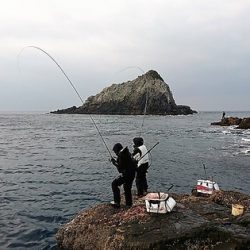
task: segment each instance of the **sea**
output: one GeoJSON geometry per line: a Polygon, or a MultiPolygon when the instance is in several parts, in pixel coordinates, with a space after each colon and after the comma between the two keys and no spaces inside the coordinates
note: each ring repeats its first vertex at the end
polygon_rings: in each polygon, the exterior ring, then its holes
{"type": "MultiPolygon", "coordinates": [[[[118,174],[116,169],[109,161],[113,145],[118,142],[128,147],[131,152],[133,148],[132,138],[142,136],[148,149],[150,149],[159,142],[150,152],[150,167],[148,173],[149,190],[155,192],[166,192],[170,186],[174,185],[170,192],[190,194],[198,179],[209,178],[217,182],[220,188],[224,190],[232,190],[250,194],[250,130],[239,130],[232,127],[211,126],[210,123],[221,120],[222,112],[201,112],[197,114],[185,116],[127,116],[91,115],[51,114],[44,112],[24,112],[20,113],[0,112],[0,119],[0,249],[57,249],[55,236],[59,227],[70,221],[78,213],[98,204],[106,203],[112,200],[111,182],[118,174]],[[106,148],[97,130],[92,121],[92,117],[106,144],[106,148]]],[[[250,112],[226,112],[226,116],[250,117],[250,112]]]]}

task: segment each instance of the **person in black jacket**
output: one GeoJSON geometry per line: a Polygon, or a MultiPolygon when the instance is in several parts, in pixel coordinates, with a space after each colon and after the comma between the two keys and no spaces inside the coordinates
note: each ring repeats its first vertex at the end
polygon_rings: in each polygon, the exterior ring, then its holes
{"type": "Polygon", "coordinates": [[[125,196],[125,202],[128,207],[132,206],[132,195],[131,190],[134,178],[135,178],[135,174],[136,164],[131,155],[127,147],[123,148],[123,147],[120,143],[116,143],[113,148],[113,150],[117,156],[117,159],[112,158],[111,161],[117,168],[118,171],[121,175],[115,179],[112,183],[112,188],[114,199],[114,200],[111,204],[116,207],[120,207],[121,196],[120,195],[120,186],[123,185],[125,196]]]}

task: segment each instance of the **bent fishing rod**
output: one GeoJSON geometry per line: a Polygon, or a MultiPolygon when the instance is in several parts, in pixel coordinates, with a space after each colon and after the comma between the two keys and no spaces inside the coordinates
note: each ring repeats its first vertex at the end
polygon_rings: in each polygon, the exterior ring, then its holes
{"type": "MultiPolygon", "coordinates": [[[[83,105],[84,103],[84,102],[82,98],[72,82],[69,78],[65,72],[56,60],[47,52],[41,48],[36,46],[25,46],[20,52],[18,56],[18,58],[19,58],[21,54],[24,50],[24,49],[29,48],[33,48],[38,50],[42,52],[48,56],[58,67],[66,78],[75,92],[81,101],[83,105]]],[[[112,158],[112,155],[101,133],[96,123],[90,113],[89,116],[93,124],[98,132],[98,133],[104,144],[111,158],[112,158]]]]}

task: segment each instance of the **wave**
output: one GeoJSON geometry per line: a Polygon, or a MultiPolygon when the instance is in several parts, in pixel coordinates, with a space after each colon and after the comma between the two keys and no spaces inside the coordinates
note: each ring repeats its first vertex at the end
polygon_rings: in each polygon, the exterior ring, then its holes
{"type": "Polygon", "coordinates": [[[250,156],[250,148],[248,148],[246,149],[234,152],[233,154],[236,155],[243,155],[250,156]]]}
{"type": "Polygon", "coordinates": [[[246,154],[250,154],[250,149],[245,149],[247,150],[243,150],[242,153],[246,154]]]}
{"type": "MultiPolygon", "coordinates": [[[[111,182],[117,173],[115,168],[108,166],[102,142],[96,136],[96,130],[90,126],[83,129],[82,120],[83,116],[52,116],[48,115],[16,116],[8,116],[7,121],[0,119],[0,127],[10,122],[10,127],[19,129],[13,131],[7,126],[0,130],[0,154],[4,155],[0,165],[0,186],[2,193],[0,198],[1,210],[0,249],[14,248],[19,249],[51,249],[55,247],[55,233],[60,224],[71,218],[80,210],[85,209],[96,204],[108,201],[112,198],[111,182]],[[29,129],[23,130],[24,125],[29,129]]],[[[160,142],[160,146],[152,152],[153,163],[149,170],[149,182],[151,190],[159,190],[168,188],[169,175],[175,180],[175,192],[185,192],[194,186],[198,177],[203,174],[203,168],[199,167],[201,162],[209,162],[208,166],[209,172],[219,176],[218,182],[225,188],[237,187],[248,193],[248,179],[246,173],[249,167],[248,160],[250,153],[250,130],[239,130],[232,127],[215,127],[209,126],[210,120],[215,120],[217,112],[212,118],[210,113],[204,113],[199,120],[190,116],[174,117],[148,116],[142,133],[147,145],[153,145],[156,140],[160,142]]],[[[101,130],[109,145],[119,141],[126,143],[131,142],[134,135],[138,134],[140,122],[135,117],[117,116],[101,116],[100,120],[101,130]]]]}
{"type": "Polygon", "coordinates": [[[223,130],[222,133],[225,134],[232,134],[232,132],[228,130],[223,130]]]}
{"type": "Polygon", "coordinates": [[[250,139],[248,138],[242,138],[242,141],[245,142],[250,142],[250,139]]]}
{"type": "Polygon", "coordinates": [[[41,223],[41,221],[49,223],[49,222],[53,222],[58,223],[59,221],[59,223],[67,221],[66,220],[66,218],[62,216],[57,215],[53,215],[49,216],[50,215],[44,215],[40,214],[38,215],[34,215],[24,212],[18,212],[18,215],[22,217],[31,219],[36,221],[40,221],[41,223]]]}

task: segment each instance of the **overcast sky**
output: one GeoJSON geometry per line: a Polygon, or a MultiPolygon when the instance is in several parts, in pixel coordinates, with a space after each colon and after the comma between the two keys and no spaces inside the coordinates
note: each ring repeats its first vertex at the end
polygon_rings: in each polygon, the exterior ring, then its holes
{"type": "Polygon", "coordinates": [[[80,106],[81,102],[61,72],[48,57],[37,50],[29,48],[24,49],[20,55],[18,68],[18,56],[23,47],[31,45],[40,47],[52,55],[64,69],[84,100],[89,96],[96,94],[106,87],[113,83],[119,83],[134,79],[143,73],[137,68],[124,69],[131,66],[141,67],[145,71],[155,69],[169,85],[173,93],[176,103],[188,105],[197,110],[250,110],[250,1],[246,0],[142,0],[93,0],[89,1],[81,0],[66,1],[62,0],[1,0],[0,23],[0,111],[47,111],[64,108],[75,105],[80,106]]]}

